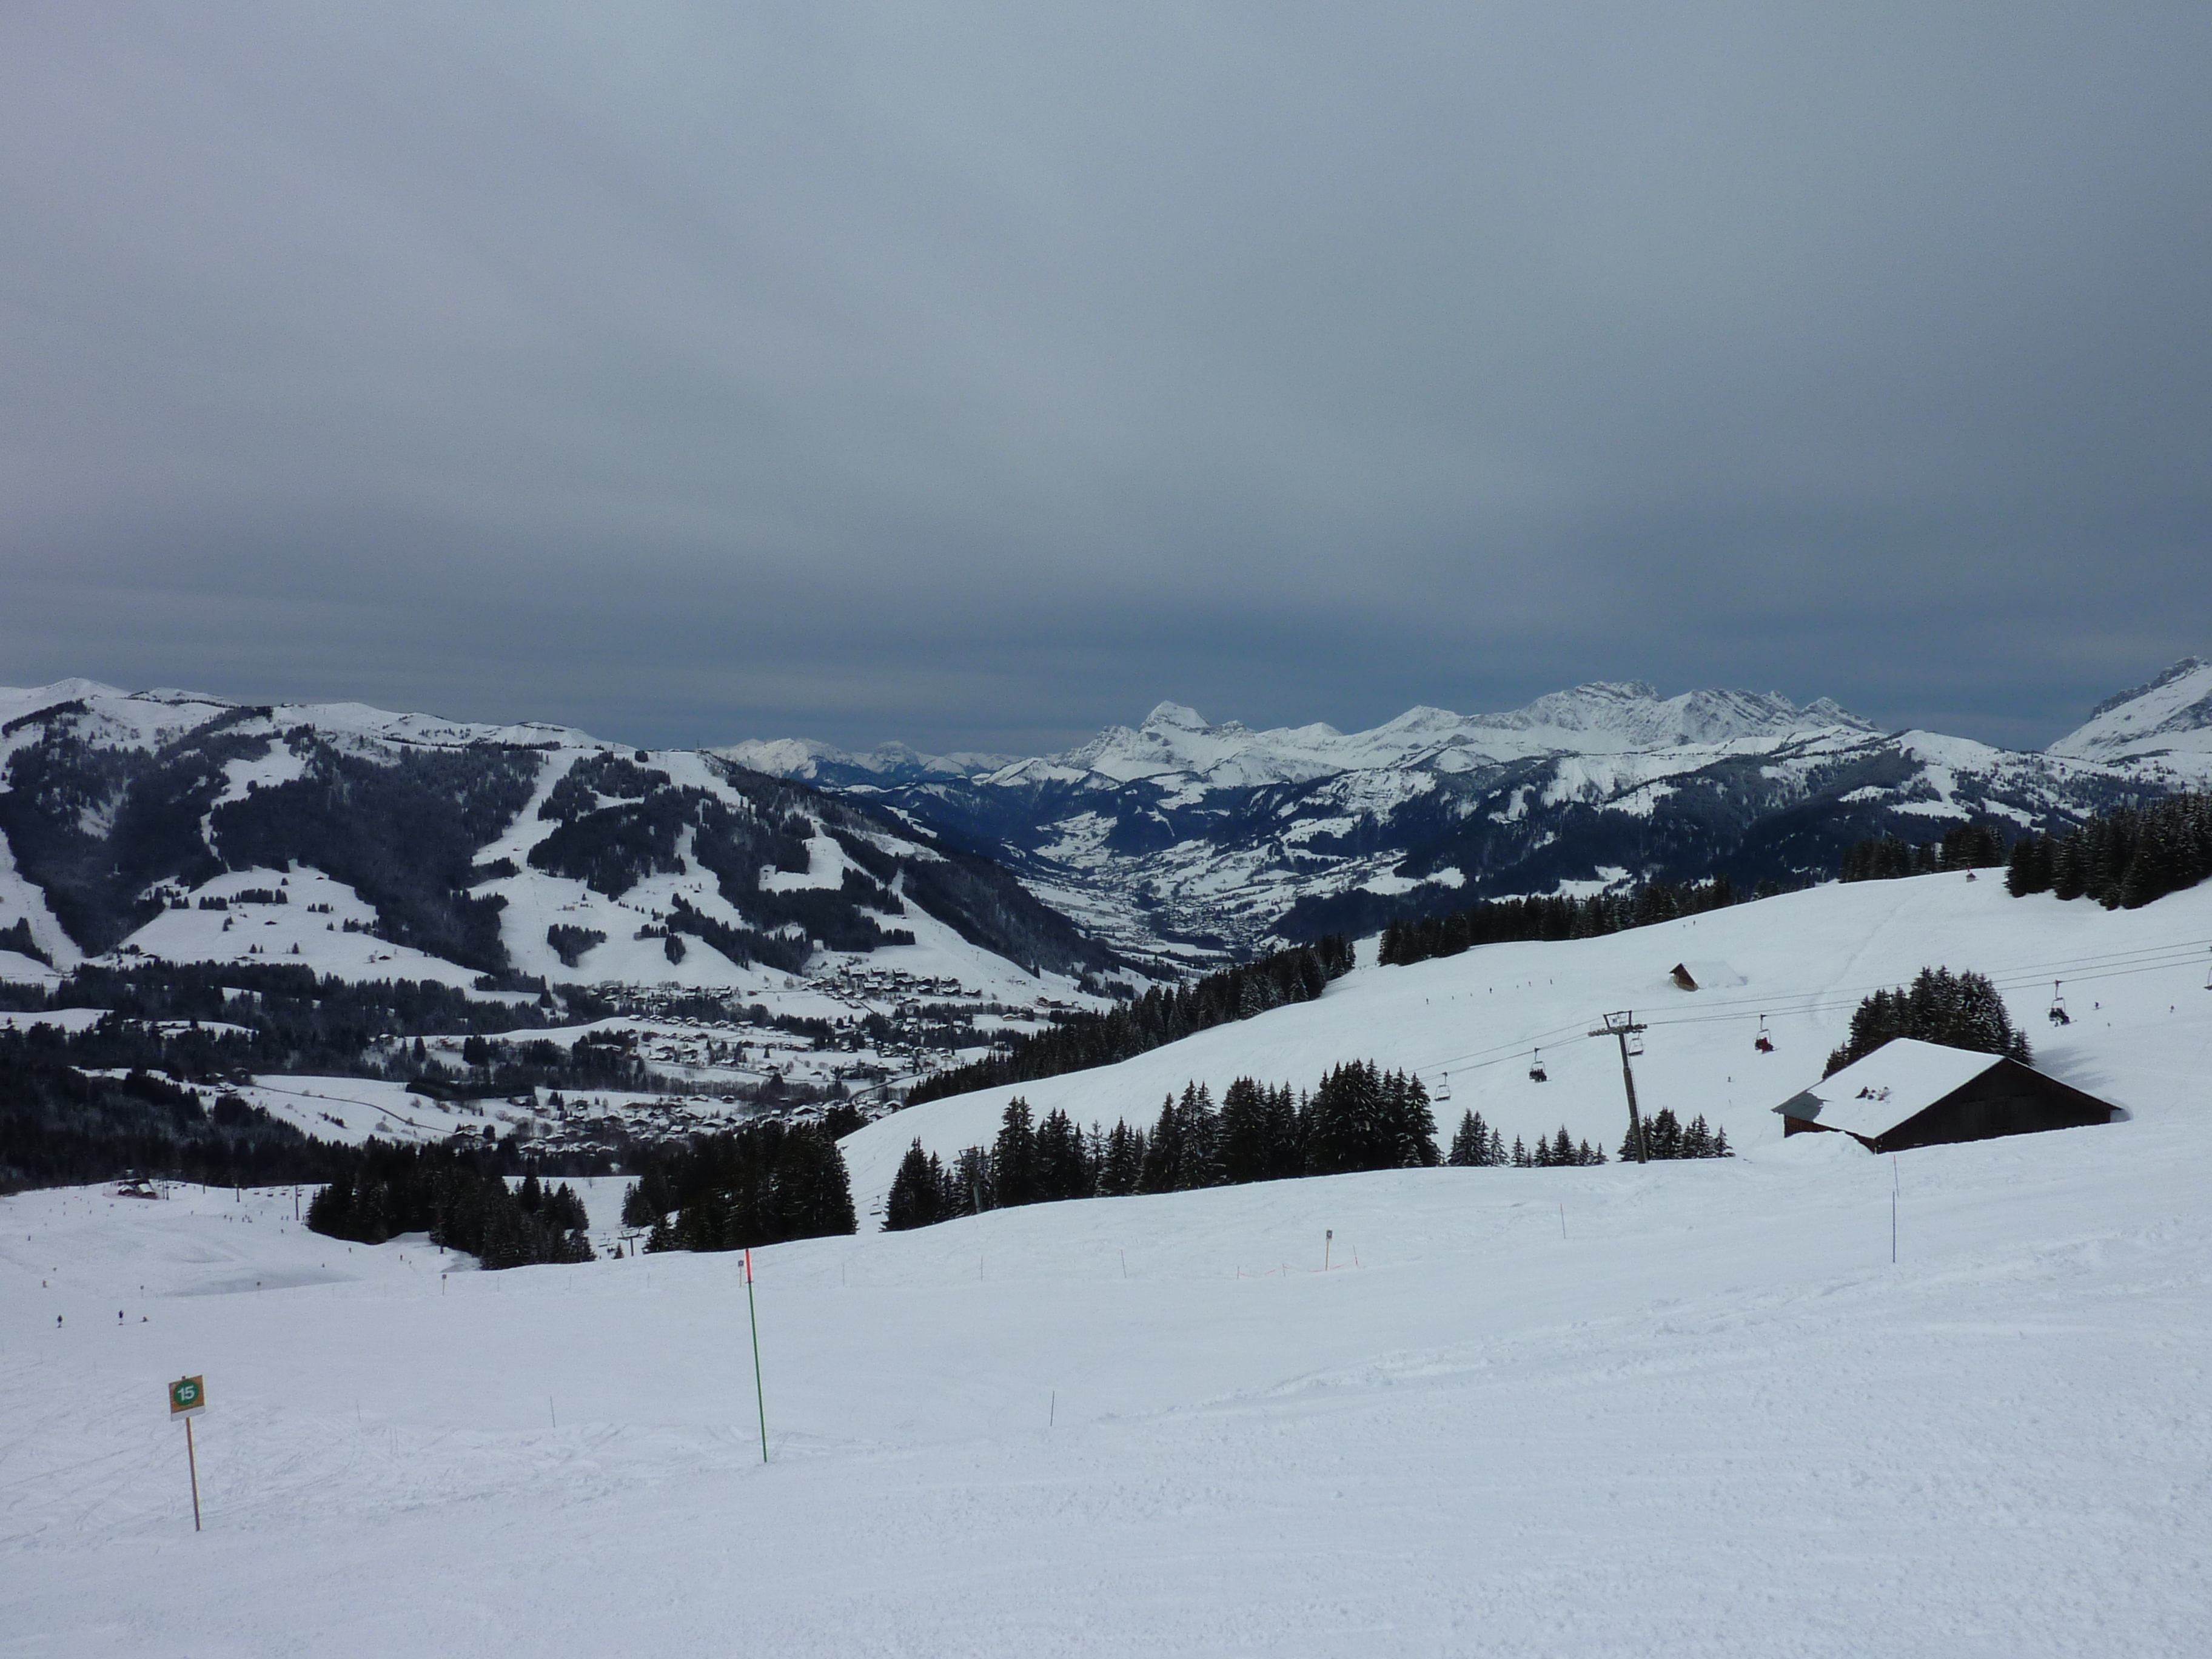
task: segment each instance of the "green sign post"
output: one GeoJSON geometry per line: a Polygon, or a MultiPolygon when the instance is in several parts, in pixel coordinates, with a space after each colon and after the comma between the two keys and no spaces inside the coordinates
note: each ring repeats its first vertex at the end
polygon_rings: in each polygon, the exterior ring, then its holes
{"type": "Polygon", "coordinates": [[[194,1376],[177,1379],[167,1387],[172,1420],[180,1418],[185,1421],[195,1526],[195,1532],[201,1530],[201,1514],[197,1484],[196,1450],[194,1445],[191,1419],[205,1409],[205,1393],[204,1377],[194,1376]]]}

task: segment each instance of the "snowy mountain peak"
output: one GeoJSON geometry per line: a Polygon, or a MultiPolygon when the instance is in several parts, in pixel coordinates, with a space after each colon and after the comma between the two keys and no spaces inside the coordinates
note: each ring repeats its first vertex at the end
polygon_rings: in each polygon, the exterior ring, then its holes
{"type": "Polygon", "coordinates": [[[926,754],[899,740],[889,742],[865,753],[848,751],[811,738],[749,739],[708,751],[750,769],[774,775],[835,786],[864,783],[900,783],[934,778],[981,776],[1010,763],[1010,757],[963,752],[945,756],[926,754]]]}
{"type": "Polygon", "coordinates": [[[2097,705],[2087,723],[2051,745],[2047,752],[2056,756],[2105,761],[2164,755],[2212,756],[2212,661],[2193,656],[2177,662],[2146,684],[2119,694],[2097,705]]]}
{"type": "Polygon", "coordinates": [[[1559,734],[1557,747],[1583,747],[1574,738],[1611,737],[1637,747],[1722,743],[1744,738],[1783,735],[1799,731],[1844,728],[1869,732],[1874,728],[1825,697],[1802,709],[1778,693],[1759,694],[1739,690],[1697,690],[1662,699],[1655,687],[1642,682],[1594,682],[1538,698],[1521,709],[1480,717],[1469,724],[1501,730],[1559,734]]]}
{"type": "Polygon", "coordinates": [[[1146,732],[1162,732],[1175,731],[1206,733],[1213,729],[1197,711],[1187,706],[1164,700],[1155,706],[1146,717],[1139,729],[1146,732]]]}
{"type": "Polygon", "coordinates": [[[1664,699],[1650,684],[1630,681],[1591,683],[1540,697],[1518,710],[1474,716],[1421,704],[1370,730],[1346,733],[1326,723],[1255,730],[1236,720],[1215,725],[1188,705],[1163,700],[1136,726],[1110,726],[1085,744],[1058,754],[980,767],[957,763],[983,757],[917,756],[901,744],[888,744],[868,756],[848,755],[806,740],[753,741],[715,751],[757,770],[823,782],[912,781],[925,775],[980,777],[997,785],[1064,784],[1085,779],[1115,786],[1150,780],[1167,788],[1242,788],[1310,781],[1347,773],[1462,769],[1469,763],[1561,754],[1609,754],[1790,737],[1799,732],[1874,730],[1826,697],[1802,708],[1778,694],[1701,690],[1664,699]],[[912,763],[887,763],[894,753],[912,763]]]}

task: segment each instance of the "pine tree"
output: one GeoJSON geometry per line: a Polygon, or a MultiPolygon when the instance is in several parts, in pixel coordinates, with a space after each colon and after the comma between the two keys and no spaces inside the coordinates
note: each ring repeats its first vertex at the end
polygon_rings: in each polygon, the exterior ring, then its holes
{"type": "Polygon", "coordinates": [[[1222,1181],[1231,1184],[1268,1179],[1273,1175],[1274,1151],[1272,1144],[1271,1093],[1251,1078],[1238,1078],[1224,1090],[1217,1124],[1217,1157],[1222,1181]]]}
{"type": "Polygon", "coordinates": [[[1146,1141],[1137,1191],[1148,1194],[1177,1191],[1184,1156],[1184,1139],[1180,1118],[1173,1095],[1165,1097],[1160,1114],[1146,1141]]]}
{"type": "Polygon", "coordinates": [[[933,1224],[945,1218],[945,1202],[941,1167],[926,1152],[917,1137],[902,1159],[886,1198],[884,1231],[900,1231],[933,1224]]]}
{"type": "Polygon", "coordinates": [[[1183,1142],[1182,1157],[1176,1173],[1177,1191],[1223,1184],[1218,1153],[1218,1121],[1207,1087],[1201,1083],[1187,1084],[1176,1113],[1183,1142]]]}
{"type": "Polygon", "coordinates": [[[1864,999],[1852,1017],[1848,1041],[1829,1055],[1826,1075],[1830,1075],[1900,1036],[1975,1051],[2002,1054],[2025,1064],[2032,1053],[2025,1036],[2014,1029],[2002,996],[1985,976],[1971,971],[1956,973],[1940,968],[1923,969],[1909,988],[1875,993],[1864,999]]]}
{"type": "MultiPolygon", "coordinates": [[[[847,1170],[835,1139],[819,1126],[802,1125],[790,1129],[778,1146],[756,1224],[765,1231],[771,1240],[854,1234],[858,1225],[847,1170]]],[[[734,1248],[747,1241],[731,1238],[723,1247],[734,1248]]]]}
{"type": "Polygon", "coordinates": [[[2006,886],[2014,898],[2051,890],[2053,879],[2051,842],[2046,836],[2032,833],[2014,842],[2007,860],[2006,886]]]}
{"type": "Polygon", "coordinates": [[[1401,1070],[1384,1079],[1382,1093],[1383,1139],[1376,1152],[1383,1161],[1373,1167],[1398,1168],[1436,1167],[1441,1162],[1436,1142],[1436,1127],[1425,1086],[1418,1076],[1401,1070]]]}
{"type": "Polygon", "coordinates": [[[1097,1191],[1101,1196],[1123,1196],[1139,1191],[1146,1147],[1144,1135],[1119,1119],[1106,1138],[1104,1155],[1097,1182],[1097,1191]]]}
{"type": "Polygon", "coordinates": [[[1012,1207],[1038,1201],[1037,1149],[1030,1107],[1024,1099],[1018,1097],[1010,1101],[1003,1110],[1001,1126],[991,1153],[991,1173],[996,1207],[1012,1207]]]}
{"type": "Polygon", "coordinates": [[[1094,1175],[1083,1136],[1061,1109],[1055,1108],[1039,1123],[1035,1138],[1035,1184],[1037,1201],[1056,1201],[1091,1196],[1094,1188],[1094,1175]]]}
{"type": "Polygon", "coordinates": [[[1304,1172],[1303,1108],[1287,1082],[1269,1091],[1266,1101],[1267,1179],[1294,1178],[1304,1172]]]}

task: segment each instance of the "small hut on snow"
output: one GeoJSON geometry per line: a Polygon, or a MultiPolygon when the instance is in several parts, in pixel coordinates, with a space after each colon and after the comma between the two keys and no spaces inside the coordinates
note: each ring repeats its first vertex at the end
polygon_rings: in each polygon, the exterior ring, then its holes
{"type": "Polygon", "coordinates": [[[1845,1133],[1877,1152],[2110,1122],[2120,1109],[2010,1059],[1899,1037],[1773,1109],[1784,1119],[1785,1136],[1817,1130],[1845,1133]]]}

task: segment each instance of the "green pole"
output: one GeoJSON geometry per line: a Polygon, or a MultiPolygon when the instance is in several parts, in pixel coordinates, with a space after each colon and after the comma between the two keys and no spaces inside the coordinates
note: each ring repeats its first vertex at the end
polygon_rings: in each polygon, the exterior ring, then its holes
{"type": "Polygon", "coordinates": [[[758,1407],[763,1461],[765,1464],[769,1460],[757,1329],[757,1320],[753,1286],[753,1276],[750,1249],[744,1251],[744,1271],[756,1374],[757,1403],[758,1407]]]}

